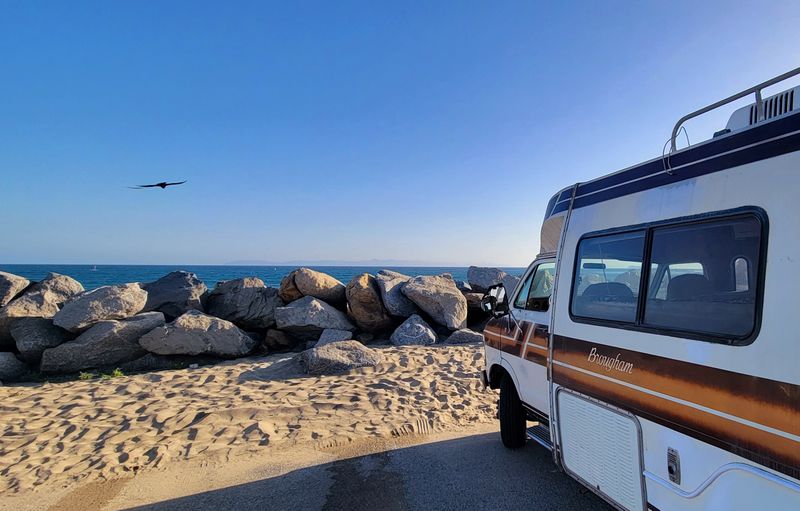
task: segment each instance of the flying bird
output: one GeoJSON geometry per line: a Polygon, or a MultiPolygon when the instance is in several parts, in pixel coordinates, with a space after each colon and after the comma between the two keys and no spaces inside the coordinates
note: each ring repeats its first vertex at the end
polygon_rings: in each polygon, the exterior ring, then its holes
{"type": "Polygon", "coordinates": [[[135,186],[128,188],[136,189],[151,188],[160,187],[162,190],[169,186],[181,185],[187,182],[186,180],[179,182],[162,182],[154,184],[148,184],[135,186]]]}

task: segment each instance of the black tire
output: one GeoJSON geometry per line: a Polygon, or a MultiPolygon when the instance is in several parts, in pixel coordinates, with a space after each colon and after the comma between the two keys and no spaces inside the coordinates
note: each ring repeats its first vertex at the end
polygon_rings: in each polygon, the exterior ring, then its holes
{"type": "Polygon", "coordinates": [[[504,376],[500,384],[499,414],[501,439],[505,447],[512,449],[516,449],[524,446],[526,441],[526,415],[512,379],[508,376],[504,376]]]}

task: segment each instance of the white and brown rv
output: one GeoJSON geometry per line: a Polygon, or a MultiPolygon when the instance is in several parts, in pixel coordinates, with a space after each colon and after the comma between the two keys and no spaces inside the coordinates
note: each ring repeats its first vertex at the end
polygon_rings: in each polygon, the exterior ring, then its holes
{"type": "Polygon", "coordinates": [[[662,157],[562,190],[549,201],[542,229],[542,250],[513,291],[490,287],[483,304],[494,316],[485,330],[485,384],[500,391],[499,414],[502,441],[508,448],[522,447],[528,438],[551,450],[557,465],[617,508],[627,510],[800,510],[800,331],[793,318],[800,313],[800,201],[795,193],[800,191],[800,86],[764,99],[761,90],[800,73],[799,68],[683,117],[672,132],[671,146],[662,157]],[[678,128],[690,118],[754,93],[756,102],[733,113],[726,128],[707,141],[676,151],[678,128]]]}

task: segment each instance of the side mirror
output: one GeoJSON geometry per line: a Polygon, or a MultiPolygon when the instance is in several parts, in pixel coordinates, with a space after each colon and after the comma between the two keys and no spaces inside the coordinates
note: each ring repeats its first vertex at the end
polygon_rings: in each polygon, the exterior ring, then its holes
{"type": "Polygon", "coordinates": [[[483,311],[491,314],[497,318],[501,317],[509,313],[508,297],[504,285],[501,283],[492,286],[488,288],[481,301],[481,307],[483,311]]]}

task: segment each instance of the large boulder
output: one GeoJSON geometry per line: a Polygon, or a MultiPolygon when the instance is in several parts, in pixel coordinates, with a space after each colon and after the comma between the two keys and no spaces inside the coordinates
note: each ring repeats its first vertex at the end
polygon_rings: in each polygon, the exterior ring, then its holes
{"type": "Polygon", "coordinates": [[[299,357],[299,362],[308,374],[315,375],[337,374],[361,367],[374,366],[382,362],[382,357],[380,353],[354,340],[345,340],[327,344],[304,351],[299,357]]]}
{"type": "Polygon", "coordinates": [[[493,285],[503,282],[503,280],[508,274],[508,273],[498,268],[482,267],[470,266],[468,270],[468,282],[473,292],[484,292],[493,285]]]}
{"type": "Polygon", "coordinates": [[[317,340],[323,330],[329,328],[352,331],[356,329],[345,314],[325,302],[310,296],[306,296],[283,307],[278,307],[275,313],[277,329],[286,331],[302,340],[317,340]]]}
{"type": "Polygon", "coordinates": [[[466,327],[467,311],[467,303],[465,298],[456,286],[454,280],[447,276],[418,276],[408,281],[402,288],[402,292],[406,296],[438,323],[445,326],[451,330],[457,330],[466,327]]]}
{"type": "Polygon", "coordinates": [[[0,352],[0,381],[14,381],[25,375],[28,371],[28,367],[22,362],[11,352],[0,352]]]}
{"type": "Polygon", "coordinates": [[[0,308],[0,347],[11,347],[14,342],[10,332],[11,324],[15,318],[28,317],[37,317],[52,318],[59,310],[62,304],[83,292],[84,288],[80,283],[70,277],[54,273],[50,273],[46,278],[26,289],[23,295],[11,301],[4,307],[0,308]]]}
{"type": "Polygon", "coordinates": [[[174,271],[153,282],[140,285],[147,293],[147,301],[142,312],[158,311],[171,318],[177,317],[189,310],[198,310],[202,312],[204,295],[207,291],[206,285],[193,273],[182,271],[174,271]]]}
{"type": "Polygon", "coordinates": [[[147,301],[147,293],[136,283],[125,284],[101,287],[86,293],[66,303],[53,318],[54,324],[74,333],[82,332],[95,323],[105,320],[118,320],[128,318],[142,311],[147,301]]]}
{"type": "Polygon", "coordinates": [[[345,330],[331,329],[324,329],[318,341],[316,342],[315,347],[320,347],[333,342],[337,342],[347,340],[353,340],[353,333],[349,331],[345,330]]]}
{"type": "Polygon", "coordinates": [[[241,357],[250,353],[257,346],[257,341],[246,334],[231,322],[192,310],[182,315],[167,325],[153,329],[139,339],[140,345],[149,352],[161,355],[198,355],[203,354],[231,358],[241,357]]]}
{"type": "Polygon", "coordinates": [[[506,274],[503,278],[501,282],[503,284],[506,291],[507,295],[510,299],[516,287],[519,283],[521,279],[515,275],[506,274]]]}
{"type": "Polygon", "coordinates": [[[275,309],[284,304],[278,296],[278,289],[266,287],[261,279],[250,277],[232,280],[219,282],[208,296],[206,300],[206,307],[208,314],[230,321],[242,328],[259,330],[269,328],[275,324],[275,309]]]}
{"type": "Polygon", "coordinates": [[[394,331],[390,338],[390,342],[395,345],[429,345],[435,343],[437,338],[436,334],[426,322],[419,316],[419,315],[413,314],[394,331]]]}
{"type": "Polygon", "coordinates": [[[281,299],[285,303],[289,303],[297,300],[303,297],[303,295],[297,287],[294,280],[295,275],[300,270],[294,270],[282,278],[280,284],[278,294],[281,299]]]}
{"type": "Polygon", "coordinates": [[[8,303],[24,290],[30,283],[30,281],[20,276],[5,272],[0,271],[0,307],[4,306],[8,303]]]}
{"type": "Polygon", "coordinates": [[[391,315],[401,317],[408,317],[418,312],[417,306],[402,293],[402,287],[412,278],[403,274],[389,270],[380,270],[375,277],[376,282],[380,291],[382,300],[386,309],[391,315]]]}
{"type": "Polygon", "coordinates": [[[58,346],[75,338],[73,334],[54,325],[51,319],[34,317],[14,318],[10,328],[10,333],[14,340],[21,359],[30,364],[38,364],[44,350],[58,346]]]}
{"type": "Polygon", "coordinates": [[[383,304],[378,286],[374,277],[367,273],[363,273],[354,277],[346,287],[346,295],[349,312],[360,329],[370,332],[378,332],[383,331],[391,327],[393,322],[383,304]]]}
{"type": "Polygon", "coordinates": [[[317,298],[327,303],[339,306],[343,305],[346,300],[345,285],[338,280],[327,274],[306,268],[299,268],[288,275],[282,280],[279,293],[284,302],[296,301],[299,297],[306,296],[317,298]]]}
{"type": "Polygon", "coordinates": [[[458,344],[481,343],[483,342],[483,337],[480,333],[467,329],[461,329],[452,333],[445,341],[448,344],[458,344]]]}
{"type": "Polygon", "coordinates": [[[134,360],[147,353],[139,344],[139,338],[154,329],[164,325],[165,319],[161,312],[146,312],[121,321],[113,320],[103,320],[93,325],[74,340],[46,350],[42,353],[41,371],[51,373],[69,373],[91,368],[100,368],[115,367],[122,363],[134,360]]]}

